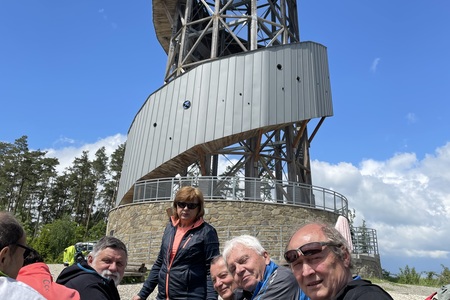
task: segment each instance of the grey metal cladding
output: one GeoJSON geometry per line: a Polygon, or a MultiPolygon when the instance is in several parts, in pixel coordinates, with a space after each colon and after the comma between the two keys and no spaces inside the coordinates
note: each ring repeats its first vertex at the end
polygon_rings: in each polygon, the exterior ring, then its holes
{"type": "Polygon", "coordinates": [[[195,146],[252,130],[269,128],[275,125],[290,124],[304,120],[333,115],[330,83],[326,47],[313,42],[298,43],[265,48],[207,62],[175,79],[150,95],[136,116],[129,130],[117,201],[117,206],[125,194],[130,192],[135,182],[140,179],[165,162],[195,146]],[[187,109],[183,108],[183,103],[188,99],[192,105],[187,109]]]}

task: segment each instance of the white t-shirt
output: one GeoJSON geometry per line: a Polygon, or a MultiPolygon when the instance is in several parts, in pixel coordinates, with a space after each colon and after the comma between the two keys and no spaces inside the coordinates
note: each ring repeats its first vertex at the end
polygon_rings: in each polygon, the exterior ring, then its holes
{"type": "Polygon", "coordinates": [[[11,278],[2,276],[0,278],[0,299],[25,300],[45,300],[47,299],[31,287],[23,283],[11,278]]]}

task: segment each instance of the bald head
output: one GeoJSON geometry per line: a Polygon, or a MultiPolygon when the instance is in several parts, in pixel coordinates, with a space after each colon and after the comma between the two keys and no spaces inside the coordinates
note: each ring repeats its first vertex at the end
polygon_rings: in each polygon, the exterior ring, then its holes
{"type": "Polygon", "coordinates": [[[345,238],[335,229],[329,225],[317,223],[310,223],[303,226],[294,233],[287,246],[285,256],[289,262],[293,273],[300,287],[311,300],[323,300],[333,298],[352,278],[350,267],[351,261],[351,256],[345,238]]]}

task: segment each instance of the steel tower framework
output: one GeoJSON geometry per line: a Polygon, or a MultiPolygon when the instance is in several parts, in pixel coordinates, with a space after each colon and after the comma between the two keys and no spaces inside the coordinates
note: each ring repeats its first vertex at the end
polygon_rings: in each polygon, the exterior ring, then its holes
{"type": "MultiPolygon", "coordinates": [[[[213,1],[199,0],[153,0],[153,21],[158,40],[168,55],[164,80],[166,87],[188,73],[208,63],[248,53],[254,53],[266,48],[278,49],[287,45],[299,44],[300,40],[296,0],[217,0],[213,1]]],[[[320,115],[320,119],[309,137],[307,127],[311,117],[293,121],[282,121],[242,133],[237,133],[216,140],[215,146],[198,144],[185,158],[181,164],[181,159],[164,162],[156,167],[132,176],[125,175],[126,179],[122,180],[117,204],[130,202],[133,193],[129,183],[141,180],[179,175],[186,176],[192,166],[198,167],[198,172],[204,176],[215,176],[219,175],[236,176],[241,175],[251,178],[264,178],[309,184],[312,184],[309,153],[310,142],[326,117],[332,115],[332,107],[320,115]],[[225,173],[219,174],[219,158],[222,154],[232,163],[225,173]]],[[[314,88],[324,90],[331,107],[331,91],[329,85],[314,78],[314,88]]],[[[128,141],[123,173],[129,172],[129,161],[133,157],[128,141]]],[[[229,88],[229,82],[225,80],[213,83],[217,90],[229,88]]],[[[278,189],[276,199],[290,197],[282,189],[278,189]]],[[[328,66],[325,55],[321,63],[325,65],[324,78],[328,77],[328,66]]],[[[208,88],[212,82],[202,82],[199,88],[208,88]]],[[[311,77],[320,72],[312,66],[311,77]]],[[[300,83],[305,79],[298,75],[295,80],[300,83]]],[[[278,71],[286,67],[282,64],[277,64],[278,71]]],[[[312,203],[313,199],[306,199],[302,202],[312,203]]],[[[190,107],[191,103],[187,100],[185,109],[190,107]]],[[[310,95],[315,96],[318,92],[314,91],[310,95]]]]}
{"type": "MultiPolygon", "coordinates": [[[[165,78],[166,82],[209,60],[276,45],[300,42],[298,25],[297,6],[295,0],[271,0],[259,1],[255,0],[239,1],[204,1],[188,0],[186,1],[177,1],[174,11],[165,11],[169,14],[174,13],[174,17],[169,20],[170,24],[162,24],[162,26],[170,26],[172,33],[168,47],[163,42],[162,45],[168,53],[168,60],[165,78]]],[[[160,41],[169,37],[159,37],[160,41]]],[[[156,6],[158,1],[154,1],[156,6]]]]}

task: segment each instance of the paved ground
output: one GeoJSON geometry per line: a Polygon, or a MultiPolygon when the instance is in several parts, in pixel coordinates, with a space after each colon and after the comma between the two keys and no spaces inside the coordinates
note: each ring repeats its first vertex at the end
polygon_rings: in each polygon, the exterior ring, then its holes
{"type": "MultiPolygon", "coordinates": [[[[436,288],[427,287],[419,286],[398,284],[394,284],[389,282],[385,282],[378,284],[381,286],[392,296],[394,300],[423,300],[434,292],[436,288]]],[[[142,286],[142,284],[131,284],[127,285],[119,285],[118,289],[122,300],[131,300],[132,296],[137,294],[142,286]]],[[[54,279],[55,280],[63,268],[64,268],[62,264],[50,264],[49,267],[54,279]]],[[[154,300],[156,295],[156,291],[147,299],[154,300]]]]}

